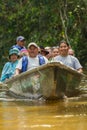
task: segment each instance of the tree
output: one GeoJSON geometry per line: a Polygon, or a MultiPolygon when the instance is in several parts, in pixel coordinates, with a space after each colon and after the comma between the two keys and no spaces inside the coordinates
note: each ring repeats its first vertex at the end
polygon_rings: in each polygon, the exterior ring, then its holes
{"type": "Polygon", "coordinates": [[[35,41],[38,45],[49,46],[56,46],[60,40],[64,39],[68,41],[70,45],[75,51],[76,55],[79,59],[83,66],[87,64],[87,16],[86,11],[87,13],[87,4],[86,0],[59,0],[15,0],[7,0],[5,1],[1,0],[0,3],[0,30],[0,54],[1,58],[0,62],[2,66],[1,66],[0,70],[1,70],[3,65],[8,59],[8,52],[10,48],[14,43],[15,45],[15,40],[18,35],[23,35],[26,39],[26,47],[29,42],[35,41]]]}

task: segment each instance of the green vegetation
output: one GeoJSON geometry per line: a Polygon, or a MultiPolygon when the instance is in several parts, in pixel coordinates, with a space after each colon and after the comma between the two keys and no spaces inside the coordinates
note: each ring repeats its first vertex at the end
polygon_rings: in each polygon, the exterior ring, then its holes
{"type": "Polygon", "coordinates": [[[8,52],[10,48],[14,43],[15,45],[16,37],[19,35],[23,35],[26,39],[26,47],[29,42],[33,41],[37,43],[38,45],[49,46],[53,46],[58,45],[58,42],[63,39],[67,40],[72,47],[75,51],[76,55],[79,59],[82,65],[86,67],[87,67],[87,0],[1,0],[0,3],[0,56],[1,58],[0,63],[1,65],[0,72],[4,64],[8,59],[8,52]]]}

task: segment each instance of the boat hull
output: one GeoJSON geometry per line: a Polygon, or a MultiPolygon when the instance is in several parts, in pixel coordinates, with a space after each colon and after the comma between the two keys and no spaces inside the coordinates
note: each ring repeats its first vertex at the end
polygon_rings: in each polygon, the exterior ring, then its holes
{"type": "Polygon", "coordinates": [[[79,93],[79,85],[83,76],[83,75],[72,69],[71,68],[64,65],[58,62],[53,62],[51,63],[50,63],[43,65],[39,67],[23,73],[14,77],[10,79],[5,82],[8,86],[10,91],[14,93],[19,96],[24,97],[30,98],[34,97],[38,98],[38,97],[42,96],[47,99],[55,99],[60,98],[65,96],[65,95],[69,97],[78,95],[79,93]]]}

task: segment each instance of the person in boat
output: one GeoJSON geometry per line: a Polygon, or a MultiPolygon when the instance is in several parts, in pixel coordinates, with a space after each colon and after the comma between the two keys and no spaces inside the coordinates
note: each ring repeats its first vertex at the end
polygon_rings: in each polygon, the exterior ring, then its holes
{"type": "Polygon", "coordinates": [[[46,50],[45,49],[43,46],[39,46],[39,54],[42,54],[40,55],[47,57],[45,56],[49,54],[50,53],[46,50]]]}
{"type": "Polygon", "coordinates": [[[59,47],[55,46],[56,47],[52,47],[52,53],[53,57],[60,55],[59,54],[59,47]]]}
{"type": "Polygon", "coordinates": [[[29,54],[28,55],[28,50],[26,49],[22,49],[20,52],[20,58],[24,56],[28,56],[29,54]]]}
{"type": "Polygon", "coordinates": [[[11,48],[11,49],[16,48],[20,51],[23,49],[26,49],[25,44],[25,38],[22,36],[18,36],[16,39],[16,45],[13,45],[11,48]]]}
{"type": "Polygon", "coordinates": [[[55,61],[54,60],[54,56],[55,57],[59,55],[59,47],[57,46],[53,46],[52,49],[52,57],[51,62],[55,61]]]}
{"type": "Polygon", "coordinates": [[[44,64],[48,63],[48,59],[40,54],[38,54],[38,50],[39,48],[37,44],[33,42],[32,42],[28,44],[28,50],[27,48],[29,55],[27,56],[23,56],[19,61],[16,67],[15,75],[17,75],[21,73],[22,72],[26,72],[24,71],[30,70],[44,64]]]}
{"type": "Polygon", "coordinates": [[[46,58],[50,61],[51,61],[53,56],[52,55],[52,47],[48,46],[47,47],[46,45],[45,50],[49,52],[46,56],[46,58]]]}
{"type": "Polygon", "coordinates": [[[18,63],[19,54],[19,50],[16,48],[12,48],[14,49],[10,49],[9,54],[9,62],[6,63],[3,68],[1,75],[1,80],[0,78],[1,82],[3,82],[7,79],[11,78],[14,74],[16,67],[16,66],[18,63]]]}
{"type": "Polygon", "coordinates": [[[54,61],[56,61],[61,62],[67,66],[71,67],[81,73],[83,72],[82,67],[78,59],[75,57],[71,55],[69,55],[68,50],[69,52],[69,48],[70,48],[68,43],[65,41],[61,41],[59,44],[59,56],[54,57],[54,61]]]}
{"type": "Polygon", "coordinates": [[[68,50],[68,54],[74,56],[75,56],[74,50],[71,48],[68,50]]]}

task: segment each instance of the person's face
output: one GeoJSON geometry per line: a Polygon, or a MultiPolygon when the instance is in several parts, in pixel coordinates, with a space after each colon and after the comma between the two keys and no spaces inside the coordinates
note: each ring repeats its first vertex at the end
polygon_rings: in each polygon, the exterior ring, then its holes
{"type": "Polygon", "coordinates": [[[59,56],[59,52],[58,48],[54,48],[52,54],[53,52],[53,57],[57,56],[58,54],[59,56]]]}
{"type": "Polygon", "coordinates": [[[46,52],[42,50],[41,51],[41,55],[46,56],[46,52]]]}
{"type": "Polygon", "coordinates": [[[25,46],[25,40],[21,40],[23,41],[17,41],[17,44],[22,47],[25,46]]]}
{"type": "Polygon", "coordinates": [[[65,43],[61,43],[59,49],[59,51],[60,55],[65,56],[69,55],[68,54],[69,46],[65,43]]]}
{"type": "Polygon", "coordinates": [[[13,62],[15,62],[18,58],[19,57],[15,54],[12,54],[10,57],[10,61],[13,62]]]}
{"type": "Polygon", "coordinates": [[[52,58],[52,52],[51,48],[47,48],[49,49],[44,49],[50,53],[46,55],[47,60],[48,59],[52,58]]]}
{"type": "Polygon", "coordinates": [[[33,58],[37,56],[38,54],[38,48],[32,45],[33,46],[31,46],[28,48],[29,56],[33,58]]]}
{"type": "Polygon", "coordinates": [[[74,51],[70,49],[69,48],[68,54],[74,56],[74,51]]]}

